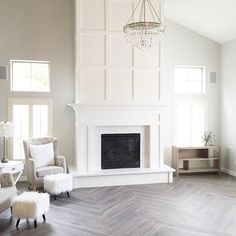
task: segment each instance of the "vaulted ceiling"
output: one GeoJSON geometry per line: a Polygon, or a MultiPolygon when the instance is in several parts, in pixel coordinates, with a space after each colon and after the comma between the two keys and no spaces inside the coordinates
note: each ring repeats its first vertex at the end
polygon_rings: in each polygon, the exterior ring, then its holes
{"type": "Polygon", "coordinates": [[[222,44],[228,41],[232,40],[236,38],[236,0],[165,0],[165,14],[166,18],[174,21],[210,39],[222,44]]]}

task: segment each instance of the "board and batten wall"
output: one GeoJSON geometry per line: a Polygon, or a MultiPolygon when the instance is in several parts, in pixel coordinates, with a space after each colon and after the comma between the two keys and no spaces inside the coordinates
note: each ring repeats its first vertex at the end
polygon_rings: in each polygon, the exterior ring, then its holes
{"type": "MultiPolygon", "coordinates": [[[[76,102],[88,104],[139,104],[144,103],[148,104],[159,103],[161,99],[162,74],[161,70],[162,62],[162,44],[144,53],[132,48],[132,46],[124,40],[123,27],[127,22],[131,15],[137,1],[129,0],[76,0],[76,33],[76,43],[77,47],[76,52],[76,102]]],[[[162,0],[155,0],[153,3],[159,15],[161,15],[162,9],[162,0]]]]}
{"type": "MultiPolygon", "coordinates": [[[[170,111],[166,91],[166,82],[163,69],[164,59],[163,43],[144,52],[134,48],[124,38],[123,28],[127,23],[138,2],[137,0],[76,0],[76,97],[76,102],[84,105],[103,106],[140,106],[145,105],[149,106],[154,105],[156,109],[166,109],[166,116],[170,122],[170,111]]],[[[163,13],[163,0],[153,0],[152,2],[158,14],[161,18],[163,22],[165,21],[163,13]]],[[[165,149],[169,149],[172,143],[167,143],[170,132],[162,132],[166,134],[160,139],[165,149]]],[[[167,121],[161,118],[165,124],[167,121]]],[[[148,19],[152,16],[147,15],[148,19]]]]}
{"type": "Polygon", "coordinates": [[[1,31],[0,35],[0,65],[7,65],[9,70],[11,59],[28,60],[37,60],[50,61],[50,75],[51,91],[47,93],[15,92],[10,92],[10,79],[0,81],[0,121],[4,120],[8,120],[7,111],[8,98],[49,98],[53,99],[53,135],[57,137],[59,141],[59,148],[60,154],[65,155],[69,164],[73,164],[75,155],[74,134],[74,130],[75,122],[73,113],[67,104],[73,102],[75,98],[74,91],[74,0],[68,0],[0,0],[0,27],[1,31]]]}
{"type": "Polygon", "coordinates": [[[223,158],[222,163],[223,170],[228,173],[232,175],[236,176],[236,40],[234,40],[229,42],[222,45],[221,50],[221,78],[222,76],[221,85],[221,148],[221,153],[223,158]]]}

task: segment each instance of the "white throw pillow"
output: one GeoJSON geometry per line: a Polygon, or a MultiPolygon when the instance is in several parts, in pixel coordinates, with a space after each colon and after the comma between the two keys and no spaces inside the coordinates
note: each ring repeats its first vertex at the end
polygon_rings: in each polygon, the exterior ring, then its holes
{"type": "Polygon", "coordinates": [[[35,162],[36,168],[44,166],[55,165],[54,153],[53,144],[52,142],[47,144],[41,145],[30,145],[30,157],[35,160],[35,162]]]}

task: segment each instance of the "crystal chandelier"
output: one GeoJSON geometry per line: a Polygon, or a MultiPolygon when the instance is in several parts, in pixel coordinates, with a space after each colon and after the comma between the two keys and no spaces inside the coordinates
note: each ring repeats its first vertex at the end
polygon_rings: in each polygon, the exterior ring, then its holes
{"type": "Polygon", "coordinates": [[[150,0],[140,0],[137,5],[132,14],[128,22],[123,28],[123,30],[125,35],[125,39],[135,47],[142,50],[147,49],[158,44],[162,36],[165,31],[165,26],[163,25],[150,0]],[[139,19],[138,21],[134,22],[134,16],[138,9],[139,8],[140,8],[139,19]],[[151,17],[150,18],[152,19],[147,19],[147,12],[149,11],[151,17]],[[133,19],[133,22],[131,22],[131,19],[133,19]]]}

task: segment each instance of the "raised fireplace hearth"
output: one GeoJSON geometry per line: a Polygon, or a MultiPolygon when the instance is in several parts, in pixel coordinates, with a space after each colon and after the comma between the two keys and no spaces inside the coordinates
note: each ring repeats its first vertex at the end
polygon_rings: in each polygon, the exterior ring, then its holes
{"type": "Polygon", "coordinates": [[[101,168],[104,169],[108,169],[129,168],[139,168],[140,166],[140,134],[138,133],[120,133],[113,134],[115,133],[111,134],[102,134],[101,137],[101,168]]]}

